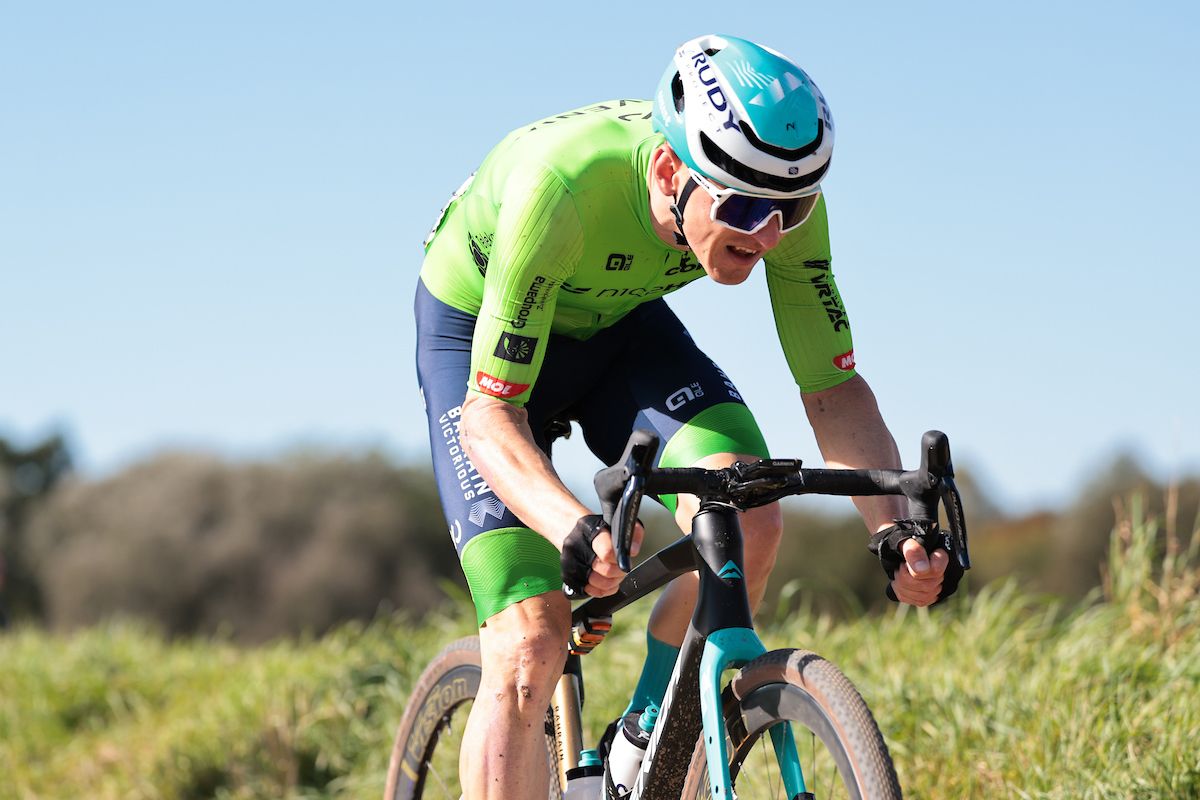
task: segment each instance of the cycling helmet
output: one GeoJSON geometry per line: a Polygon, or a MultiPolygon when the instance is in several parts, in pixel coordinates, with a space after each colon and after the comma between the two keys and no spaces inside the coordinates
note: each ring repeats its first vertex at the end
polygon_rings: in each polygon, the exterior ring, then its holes
{"type": "Polygon", "coordinates": [[[746,40],[730,36],[705,35],[686,42],[677,50],[660,83],[653,105],[653,126],[689,168],[736,191],[760,197],[785,198],[816,194],[830,163],[834,134],[831,112],[821,92],[804,71],[780,53],[746,40]]]}

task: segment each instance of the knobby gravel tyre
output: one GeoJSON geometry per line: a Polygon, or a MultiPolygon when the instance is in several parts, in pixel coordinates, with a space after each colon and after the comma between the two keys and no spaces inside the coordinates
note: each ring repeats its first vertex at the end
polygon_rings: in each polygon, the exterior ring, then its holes
{"type": "MultiPolygon", "coordinates": [[[[772,651],[746,665],[727,686],[722,697],[725,724],[730,743],[730,770],[738,800],[763,800],[786,797],[768,730],[773,724],[790,721],[808,790],[821,800],[841,798],[852,800],[901,800],[901,790],[885,742],[861,695],[835,666],[813,652],[791,649],[772,651]]],[[[694,751],[682,798],[711,798],[703,740],[694,751]]]]}
{"type": "MultiPolygon", "coordinates": [[[[458,755],[469,710],[478,692],[482,673],[479,637],[468,637],[456,641],[444,648],[427,666],[412,691],[396,735],[389,764],[384,799],[389,800],[459,800],[461,793],[458,774],[458,755]]],[[[550,773],[549,800],[559,800],[562,796],[558,781],[555,742],[552,725],[547,725],[547,756],[550,773]]]]}

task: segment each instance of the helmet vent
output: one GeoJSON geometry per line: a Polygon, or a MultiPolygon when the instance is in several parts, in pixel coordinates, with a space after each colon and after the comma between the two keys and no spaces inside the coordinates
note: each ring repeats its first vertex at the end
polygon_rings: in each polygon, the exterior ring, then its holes
{"type": "Polygon", "coordinates": [[[681,74],[676,72],[673,80],[671,86],[672,95],[675,109],[678,113],[682,113],[684,109],[684,95],[681,74]]]}

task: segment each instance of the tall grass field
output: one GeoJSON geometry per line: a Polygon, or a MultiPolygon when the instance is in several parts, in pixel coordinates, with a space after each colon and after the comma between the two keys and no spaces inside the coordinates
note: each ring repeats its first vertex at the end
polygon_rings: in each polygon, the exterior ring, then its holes
{"type": "MultiPolygon", "coordinates": [[[[769,647],[800,646],[816,650],[840,666],[868,700],[891,749],[907,798],[1200,798],[1200,536],[1161,530],[1158,521],[1140,519],[1135,503],[1114,532],[1103,590],[1076,608],[1022,592],[1016,580],[994,584],[933,611],[898,608],[890,615],[839,622],[807,611],[763,610],[761,632],[769,647]]],[[[26,629],[0,635],[0,798],[380,798],[394,730],[411,687],[428,659],[451,639],[471,633],[472,612],[415,620],[393,615],[364,625],[347,625],[322,638],[247,649],[219,641],[165,641],[147,628],[120,622],[64,636],[26,629]]],[[[618,615],[613,635],[584,662],[587,687],[586,723],[590,742],[624,706],[642,657],[646,606],[618,615]]]]}

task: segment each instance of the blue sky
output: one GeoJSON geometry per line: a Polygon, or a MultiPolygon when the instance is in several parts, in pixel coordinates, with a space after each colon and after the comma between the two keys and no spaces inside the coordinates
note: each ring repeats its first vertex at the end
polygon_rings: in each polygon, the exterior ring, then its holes
{"type": "MultiPolygon", "coordinates": [[[[429,452],[412,367],[411,296],[425,234],[445,199],[506,131],[532,119],[614,97],[649,97],[676,44],[701,32],[724,32],[762,41],[796,58],[822,87],[838,125],[834,166],[826,183],[836,272],[854,327],[857,356],[908,461],[927,427],[949,432],[959,464],[974,468],[1015,511],[1063,501],[1119,448],[1133,449],[1162,477],[1200,469],[1196,314],[1200,283],[1195,241],[1200,13],[1194,3],[821,4],[696,2],[669,10],[624,1],[602,4],[436,4],[417,15],[397,3],[0,3],[0,353],[0,433],[25,442],[53,429],[67,431],[83,469],[101,475],[167,446],[204,447],[237,456],[267,456],[297,445],[380,448],[420,463],[429,452]]],[[[777,455],[818,457],[773,331],[761,275],[738,288],[700,282],[673,296],[673,305],[750,401],[777,455]]],[[[575,440],[563,450],[562,472],[573,486],[584,486],[596,465],[575,440]]]]}

